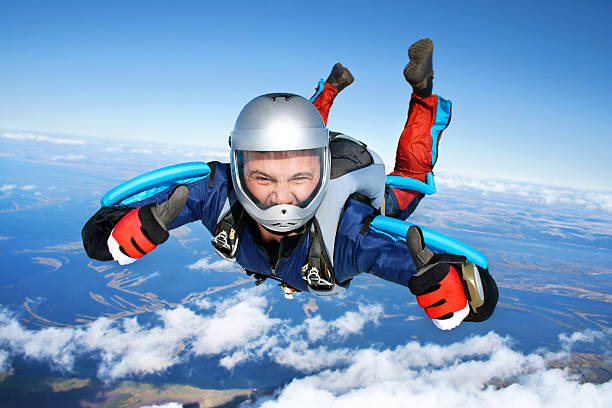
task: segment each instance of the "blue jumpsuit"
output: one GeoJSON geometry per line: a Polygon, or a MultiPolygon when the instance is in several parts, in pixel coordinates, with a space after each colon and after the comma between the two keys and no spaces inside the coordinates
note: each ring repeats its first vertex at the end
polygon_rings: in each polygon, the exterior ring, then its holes
{"type": "MultiPolygon", "coordinates": [[[[394,240],[387,236],[362,227],[376,210],[368,204],[352,199],[348,199],[341,214],[335,241],[335,250],[333,256],[335,277],[337,282],[342,284],[361,273],[369,273],[389,281],[406,286],[416,270],[405,243],[394,240]]],[[[249,219],[242,231],[236,262],[247,270],[261,275],[277,277],[296,289],[307,291],[307,285],[300,273],[301,267],[307,263],[307,256],[311,238],[309,230],[298,237],[283,237],[278,248],[278,256],[272,254],[259,242],[253,221],[249,219]]],[[[188,184],[190,194],[186,205],[169,227],[173,229],[190,222],[201,221],[211,234],[215,231],[216,224],[229,193],[228,189],[232,187],[227,178],[229,164],[214,162],[216,169],[212,184],[208,178],[188,184]]],[[[151,203],[164,202],[175,188],[171,187],[150,198],[130,205],[133,209],[151,203]]]]}

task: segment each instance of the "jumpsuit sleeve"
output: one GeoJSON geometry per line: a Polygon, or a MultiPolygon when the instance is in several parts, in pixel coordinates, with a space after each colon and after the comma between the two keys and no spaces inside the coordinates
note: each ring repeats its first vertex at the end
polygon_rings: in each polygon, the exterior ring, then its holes
{"type": "Polygon", "coordinates": [[[395,240],[389,236],[371,230],[368,226],[370,218],[374,213],[374,209],[369,205],[353,200],[349,200],[341,216],[335,244],[334,257],[334,269],[337,281],[341,283],[361,273],[369,273],[384,279],[407,287],[409,279],[417,272],[405,242],[399,240],[395,240]]]}
{"type": "MultiPolygon", "coordinates": [[[[201,220],[208,230],[212,232],[216,226],[217,218],[221,211],[227,197],[227,164],[215,163],[216,173],[220,177],[210,176],[198,181],[186,185],[190,191],[189,197],[184,207],[175,219],[167,228],[171,230],[194,221],[201,220]]],[[[111,261],[112,257],[107,246],[107,240],[115,226],[123,216],[133,209],[149,204],[165,202],[178,185],[174,185],[149,198],[124,206],[102,207],[86,222],[82,230],[83,245],[87,254],[91,258],[102,261],[111,261]]]]}

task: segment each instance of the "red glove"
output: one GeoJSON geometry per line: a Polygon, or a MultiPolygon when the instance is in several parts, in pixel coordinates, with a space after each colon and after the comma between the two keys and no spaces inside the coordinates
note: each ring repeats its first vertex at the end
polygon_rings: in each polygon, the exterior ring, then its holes
{"type": "Polygon", "coordinates": [[[151,204],[132,210],[120,219],[109,236],[107,243],[111,256],[122,265],[128,264],[154,250],[160,244],[166,241],[170,235],[166,227],[173,221],[183,208],[189,195],[189,188],[183,185],[177,187],[166,201],[158,204],[151,204]]]}
{"type": "Polygon", "coordinates": [[[435,254],[425,246],[421,230],[415,226],[411,226],[407,234],[407,244],[418,272],[409,280],[409,287],[412,293],[417,296],[417,301],[438,328],[445,330],[449,330],[458,326],[470,313],[470,308],[462,281],[456,268],[466,261],[466,257],[446,254],[435,254]]]}
{"type": "Polygon", "coordinates": [[[462,283],[455,266],[447,264],[438,264],[421,275],[415,275],[409,282],[410,291],[417,296],[417,302],[425,311],[428,317],[432,319],[437,327],[443,330],[448,330],[457,327],[468,315],[470,311],[469,304],[462,283]]]}

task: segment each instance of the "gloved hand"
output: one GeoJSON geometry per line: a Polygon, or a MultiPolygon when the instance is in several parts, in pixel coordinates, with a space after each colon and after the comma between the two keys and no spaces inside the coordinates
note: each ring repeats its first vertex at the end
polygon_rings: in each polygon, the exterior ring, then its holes
{"type": "Polygon", "coordinates": [[[409,287],[412,293],[417,296],[417,301],[438,328],[448,330],[455,328],[470,314],[470,307],[460,275],[461,265],[466,262],[466,258],[462,256],[445,254],[436,254],[425,246],[421,229],[412,225],[407,232],[406,242],[418,272],[409,280],[409,287]]]}
{"type": "Polygon", "coordinates": [[[183,208],[189,196],[189,187],[180,184],[165,202],[146,205],[131,211],[121,218],[112,231],[107,241],[108,248],[114,260],[118,261],[122,266],[133,262],[155,249],[158,245],[166,241],[170,235],[167,228],[183,208]]]}

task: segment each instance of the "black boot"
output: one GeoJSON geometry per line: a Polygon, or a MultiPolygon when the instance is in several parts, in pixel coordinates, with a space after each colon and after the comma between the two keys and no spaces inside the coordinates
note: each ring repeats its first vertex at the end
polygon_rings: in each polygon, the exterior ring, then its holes
{"type": "Polygon", "coordinates": [[[404,69],[404,74],[405,78],[410,84],[417,95],[424,97],[431,95],[433,86],[433,68],[432,64],[433,42],[428,38],[424,38],[411,45],[408,51],[410,61],[404,69]]]}
{"type": "Polygon", "coordinates": [[[331,72],[328,77],[326,81],[340,92],[354,81],[354,78],[349,70],[340,63],[336,63],[333,67],[331,72]]]}

